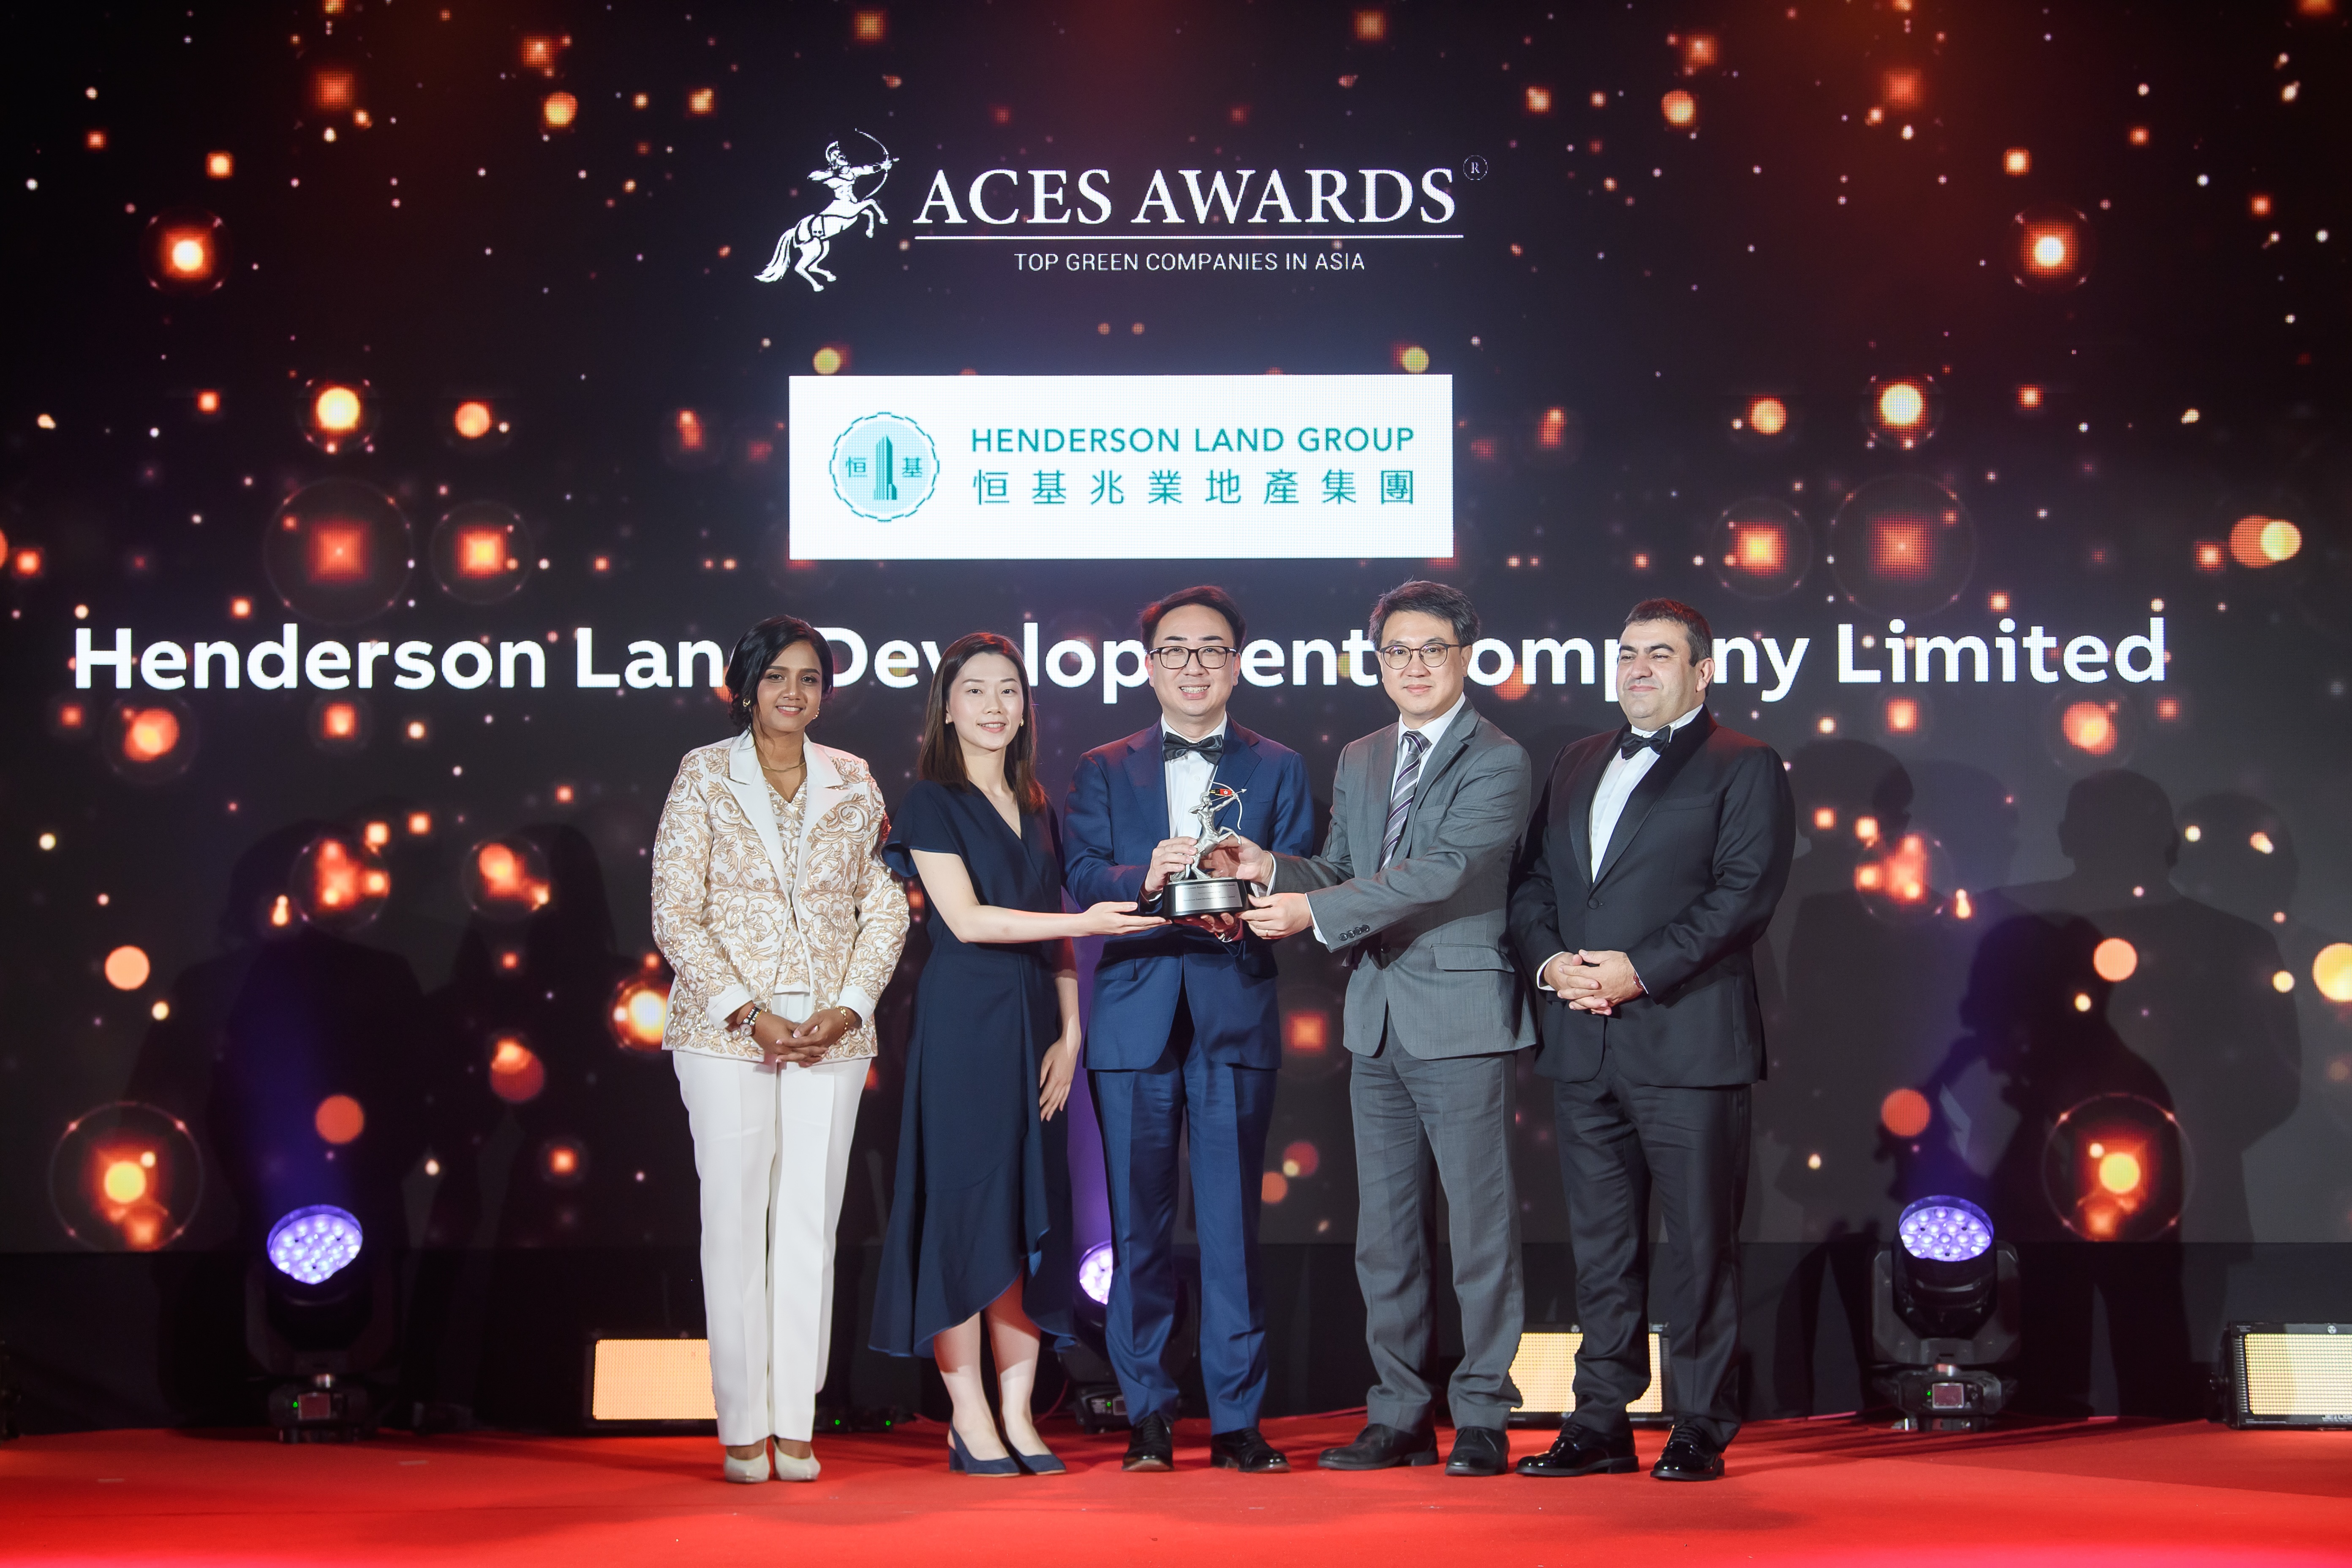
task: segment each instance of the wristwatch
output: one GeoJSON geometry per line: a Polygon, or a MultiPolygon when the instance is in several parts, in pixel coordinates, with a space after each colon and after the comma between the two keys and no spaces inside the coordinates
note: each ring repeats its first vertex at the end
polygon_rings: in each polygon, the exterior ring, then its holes
{"type": "Polygon", "coordinates": [[[755,1000],[749,1005],[749,1010],[739,1024],[735,1025],[732,1031],[749,1038],[752,1037],[755,1023],[765,1009],[755,1000]]]}

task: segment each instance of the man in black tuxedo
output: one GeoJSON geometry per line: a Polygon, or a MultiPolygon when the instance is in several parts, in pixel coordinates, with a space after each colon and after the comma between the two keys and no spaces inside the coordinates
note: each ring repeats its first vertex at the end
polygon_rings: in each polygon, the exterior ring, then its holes
{"type": "Polygon", "coordinates": [[[1509,909],[1513,942],[1544,998],[1538,1073],[1551,1079],[1583,1337],[1574,1382],[1578,1406],[1548,1453],[1520,1461],[1525,1476],[1627,1473],[1637,1468],[1626,1407],[1648,1385],[1646,1219],[1654,1185],[1664,1210],[1673,1433],[1652,1475],[1667,1479],[1716,1479],[1738,1424],[1736,1384],[1740,1295],[1737,1238],[1749,1157],[1749,1086],[1764,1075],[1762,1015],[1750,949],[1765,931],[1788,876],[1794,841],[1793,801],[1780,758],[1766,744],[1717,725],[1703,704],[1713,669],[1711,628],[1697,610],[1670,599],[1647,599],[1632,609],[1616,651],[1616,685],[1629,727],[1574,742],[1560,752],[1532,816],[1509,909]]]}

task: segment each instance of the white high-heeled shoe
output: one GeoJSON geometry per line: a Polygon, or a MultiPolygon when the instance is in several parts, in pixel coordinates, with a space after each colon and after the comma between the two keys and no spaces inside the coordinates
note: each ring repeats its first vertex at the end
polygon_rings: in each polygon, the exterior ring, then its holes
{"type": "Polygon", "coordinates": [[[773,1452],[775,1477],[778,1480],[807,1482],[815,1480],[821,1472],[821,1465],[814,1455],[804,1458],[797,1458],[787,1454],[779,1448],[773,1452]]]}
{"type": "Polygon", "coordinates": [[[740,1483],[760,1483],[771,1479],[770,1454],[767,1445],[763,1443],[760,1453],[753,1458],[739,1458],[722,1450],[724,1478],[727,1481],[740,1483]]]}

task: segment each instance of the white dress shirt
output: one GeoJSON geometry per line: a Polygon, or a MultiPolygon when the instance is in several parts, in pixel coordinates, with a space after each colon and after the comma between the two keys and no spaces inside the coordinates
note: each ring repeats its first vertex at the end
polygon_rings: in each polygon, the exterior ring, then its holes
{"type": "MultiPolygon", "coordinates": [[[[1193,751],[1163,762],[1170,837],[1198,837],[1199,822],[1192,813],[1213,779],[1215,767],[1207,758],[1193,751]]],[[[1209,735],[1226,736],[1228,720],[1221,720],[1209,735]]],[[[1177,733],[1163,716],[1162,723],[1163,751],[1166,736],[1177,733]]]]}
{"type": "MultiPolygon", "coordinates": [[[[1419,732],[1427,742],[1421,754],[1421,762],[1424,768],[1449,727],[1466,707],[1467,697],[1465,691],[1448,710],[1421,725],[1419,732]]],[[[1381,816],[1385,823],[1390,801],[1393,800],[1396,778],[1401,775],[1409,759],[1409,752],[1402,737],[1412,729],[1401,716],[1398,726],[1395,766],[1392,770],[1390,792],[1383,798],[1381,816]]],[[[1309,900],[1310,923],[1315,939],[1328,948],[1331,945],[1324,936],[1309,900]]],[[[1372,847],[1372,854],[1377,858],[1381,846],[1376,842],[1372,847]]],[[[1411,817],[1409,808],[1407,825],[1409,829],[1411,817]]],[[[1418,781],[1414,803],[1417,805],[1418,781]]]]}
{"type": "MultiPolygon", "coordinates": [[[[1596,882],[1611,840],[1631,795],[1660,759],[1657,749],[1645,747],[1627,759],[1619,749],[1612,749],[1597,788],[1589,817],[1590,858],[1587,875],[1596,882]]],[[[1684,730],[1700,712],[1702,705],[1690,710],[1665,727],[1670,736],[1684,730]]],[[[1551,963],[1549,959],[1538,971],[1538,988],[1549,992],[1555,989],[1541,977],[1551,963]]],[[[1632,728],[1633,735],[1646,740],[1659,731],[1632,728]]]]}

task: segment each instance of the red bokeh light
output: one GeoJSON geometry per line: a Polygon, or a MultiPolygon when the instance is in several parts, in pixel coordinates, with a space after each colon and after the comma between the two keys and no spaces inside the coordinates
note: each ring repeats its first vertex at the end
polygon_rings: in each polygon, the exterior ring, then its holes
{"type": "Polygon", "coordinates": [[[2079,751],[2094,756],[2104,756],[2115,750],[2120,740],[2120,732],[2109,705],[2086,700],[2074,703],[2066,708],[2061,718],[2061,731],[2068,744],[2079,751]]]}
{"type": "Polygon", "coordinates": [[[1926,1097],[1915,1089],[1900,1088],[1888,1094],[1882,1102],[1880,1119],[1883,1126],[1898,1139],[1916,1139],[1927,1130],[1932,1119],[1931,1107],[1926,1097]]]}
{"type": "Polygon", "coordinates": [[[627,1049],[653,1052],[660,1048],[666,1024],[669,990],[668,983],[655,973],[625,980],[615,992],[608,1017],[615,1041],[627,1049]]]}
{"type": "Polygon", "coordinates": [[[1775,574],[1782,570],[1787,558],[1788,543],[1785,531],[1772,524],[1742,524],[1735,527],[1735,545],[1731,565],[1737,570],[1760,575],[1775,574]]]}
{"type": "Polygon", "coordinates": [[[1928,523],[1925,519],[1891,516],[1875,520],[1872,525],[1871,563],[1874,572],[1883,578],[1920,579],[1933,572],[1933,543],[1928,523]]]}
{"type": "Polygon", "coordinates": [[[124,726],[121,743],[124,757],[134,763],[154,763],[171,754],[180,744],[182,730],[179,719],[171,710],[161,708],[123,710],[124,726]]]}
{"type": "Polygon", "coordinates": [[[1328,1014],[1318,1010],[1298,1010],[1286,1014],[1284,1020],[1286,1049],[1300,1054],[1319,1055],[1328,1050],[1329,1019],[1328,1014]]]}
{"type": "Polygon", "coordinates": [[[333,702],[326,705],[320,711],[320,735],[329,740],[349,740],[356,735],[360,727],[359,711],[353,704],[346,702],[333,702]]]}
{"type": "Polygon", "coordinates": [[[342,583],[366,580],[370,572],[370,530],[362,522],[321,520],[311,527],[306,561],[311,581],[321,583],[342,583]]]}
{"type": "Polygon", "coordinates": [[[498,576],[510,568],[507,535],[503,529],[478,526],[459,530],[457,542],[457,566],[460,574],[470,577],[498,576]]]}
{"type": "Polygon", "coordinates": [[[511,1035],[499,1037],[491,1041],[488,1066],[491,1090],[508,1103],[524,1103],[535,1098],[545,1087],[545,1069],[542,1062],[520,1037],[511,1035]]]}

